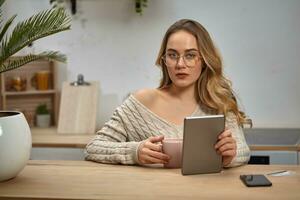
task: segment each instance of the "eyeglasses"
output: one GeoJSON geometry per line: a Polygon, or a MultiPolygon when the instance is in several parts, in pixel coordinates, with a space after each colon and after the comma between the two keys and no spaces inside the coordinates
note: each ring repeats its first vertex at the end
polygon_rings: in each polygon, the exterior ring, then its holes
{"type": "Polygon", "coordinates": [[[188,52],[182,55],[178,55],[177,53],[173,52],[167,52],[163,57],[162,55],[162,59],[166,65],[166,66],[171,67],[175,67],[178,63],[181,57],[183,57],[183,60],[186,66],[189,67],[194,67],[200,59],[200,56],[198,52],[188,52]]]}

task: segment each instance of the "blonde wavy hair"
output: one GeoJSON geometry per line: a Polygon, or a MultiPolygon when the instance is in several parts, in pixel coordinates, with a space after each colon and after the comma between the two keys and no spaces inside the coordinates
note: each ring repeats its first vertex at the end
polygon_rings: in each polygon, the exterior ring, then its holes
{"type": "Polygon", "coordinates": [[[209,34],[205,28],[199,23],[193,20],[187,19],[183,19],[174,23],[167,31],[163,39],[158,56],[156,62],[157,66],[161,67],[162,71],[162,78],[160,82],[159,88],[163,88],[169,86],[172,82],[170,78],[168,73],[167,68],[162,59],[163,56],[166,52],[166,48],[168,40],[170,35],[180,30],[186,31],[194,35],[197,41],[200,55],[202,60],[202,71],[200,76],[197,82],[197,86],[196,90],[198,94],[197,96],[200,106],[204,106],[214,113],[219,114],[225,114],[225,117],[228,113],[233,112],[236,116],[238,124],[241,125],[245,120],[245,114],[239,110],[236,98],[231,87],[231,83],[223,74],[223,70],[221,57],[218,51],[214,45],[212,40],[209,34]]]}

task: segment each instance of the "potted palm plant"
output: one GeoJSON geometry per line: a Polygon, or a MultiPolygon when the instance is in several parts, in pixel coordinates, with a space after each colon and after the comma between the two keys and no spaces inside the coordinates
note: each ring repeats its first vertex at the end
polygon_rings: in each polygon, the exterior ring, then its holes
{"type": "MultiPolygon", "coordinates": [[[[11,33],[8,33],[8,29],[11,27],[16,15],[13,16],[5,22],[3,21],[1,12],[4,0],[0,0],[0,73],[20,67],[30,62],[40,59],[52,59],[60,61],[66,61],[66,56],[56,51],[46,51],[35,55],[31,54],[16,58],[10,61],[10,57],[36,40],[70,29],[70,24],[71,20],[63,8],[53,9],[46,10],[36,14],[24,21],[20,22],[13,28],[11,33]]],[[[23,168],[26,164],[29,158],[32,144],[31,139],[31,132],[24,116],[21,112],[4,111],[0,111],[0,181],[8,180],[16,176],[23,168]]]]}

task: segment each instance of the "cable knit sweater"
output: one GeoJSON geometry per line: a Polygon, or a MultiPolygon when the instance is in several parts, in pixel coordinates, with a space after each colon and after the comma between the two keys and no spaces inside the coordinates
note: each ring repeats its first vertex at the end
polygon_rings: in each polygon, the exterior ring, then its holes
{"type": "MultiPolygon", "coordinates": [[[[104,163],[138,164],[137,150],[142,141],[145,140],[151,136],[163,135],[167,138],[183,138],[183,125],[176,125],[166,121],[158,116],[146,107],[131,94],[123,103],[123,104],[116,109],[111,118],[103,127],[102,129],[98,131],[94,139],[87,144],[86,149],[86,160],[89,160],[104,163]]],[[[229,113],[226,117],[225,126],[232,131],[232,135],[235,139],[237,144],[237,155],[227,167],[231,167],[241,165],[248,162],[250,155],[250,151],[246,143],[242,129],[237,124],[235,115],[229,113]]],[[[192,116],[199,116],[208,115],[208,113],[203,111],[200,106],[193,112],[192,116]]]]}

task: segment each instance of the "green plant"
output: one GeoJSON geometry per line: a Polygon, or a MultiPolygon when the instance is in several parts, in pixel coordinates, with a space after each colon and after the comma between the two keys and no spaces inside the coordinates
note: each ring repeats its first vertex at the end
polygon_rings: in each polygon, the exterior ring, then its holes
{"type": "Polygon", "coordinates": [[[0,0],[0,73],[14,69],[22,66],[30,62],[40,59],[50,59],[57,60],[62,62],[66,62],[66,56],[57,51],[45,51],[35,55],[31,54],[25,56],[19,57],[13,60],[9,60],[10,57],[25,47],[37,40],[57,33],[62,31],[69,30],[71,25],[70,26],[71,19],[66,13],[63,8],[51,9],[40,12],[32,16],[28,19],[18,23],[13,29],[9,35],[8,30],[17,15],[14,15],[5,22],[7,23],[3,23],[2,16],[2,6],[5,0],[0,0]]]}
{"type": "Polygon", "coordinates": [[[52,8],[65,7],[65,1],[63,0],[50,0],[49,3],[50,1],[50,5],[52,5],[52,8]]]}
{"type": "Polygon", "coordinates": [[[36,110],[36,114],[39,115],[45,115],[50,113],[48,109],[46,104],[41,104],[37,106],[36,110]]]}
{"type": "Polygon", "coordinates": [[[146,0],[135,0],[135,10],[137,14],[138,12],[141,16],[143,13],[144,8],[148,7],[147,6],[148,1],[146,0]]]}

